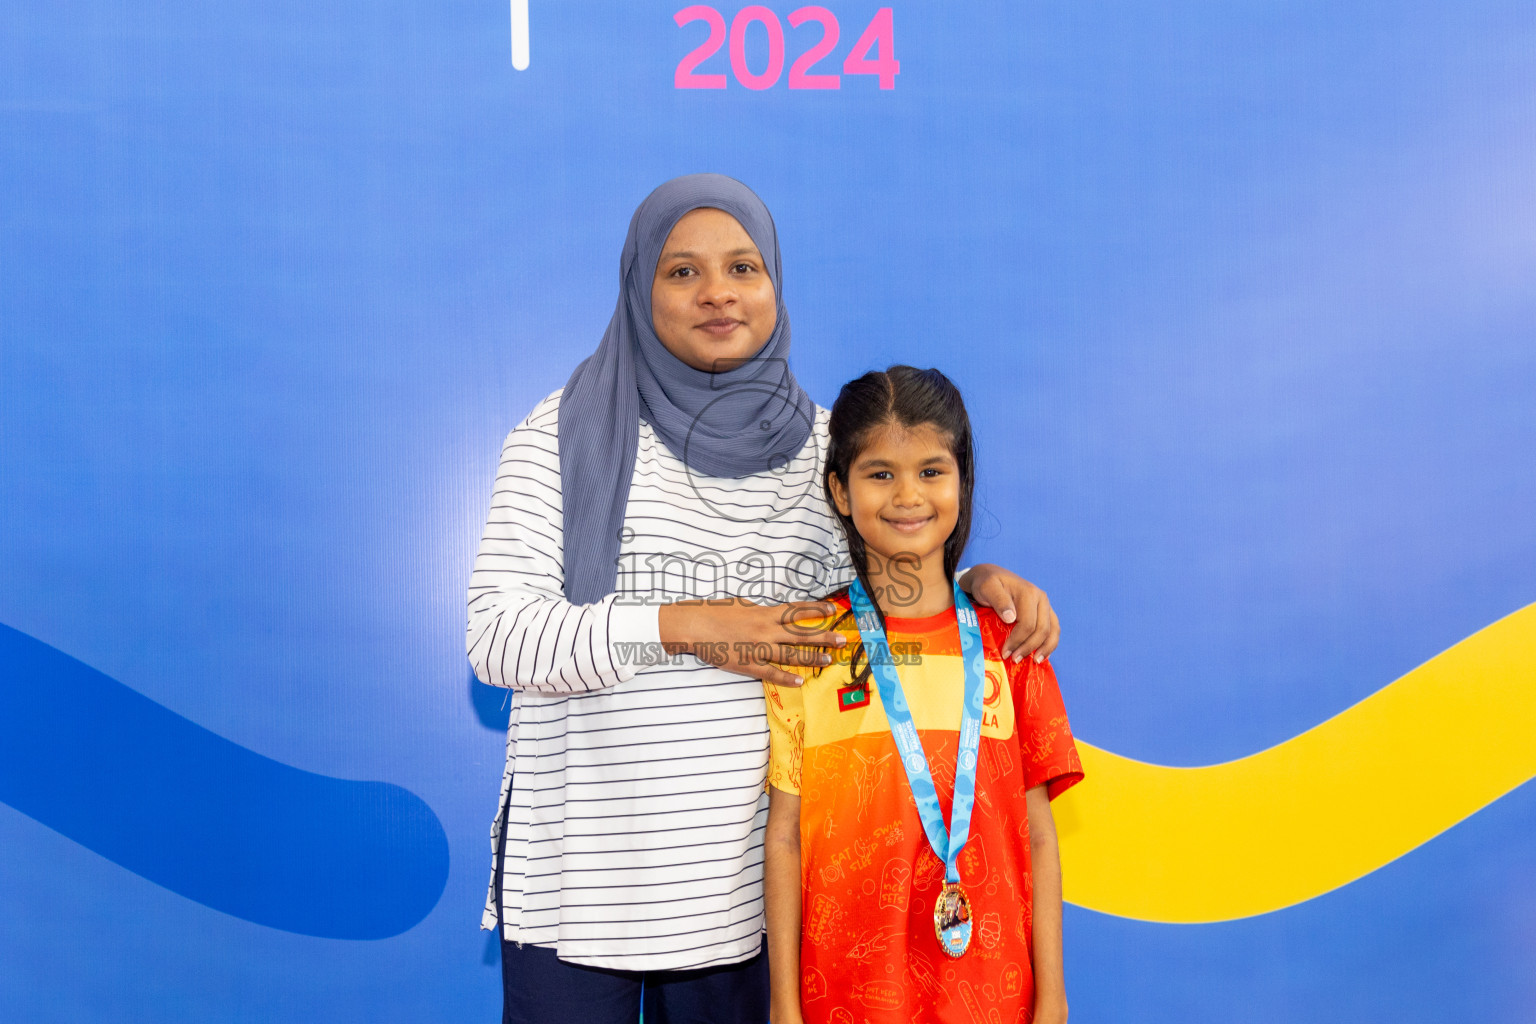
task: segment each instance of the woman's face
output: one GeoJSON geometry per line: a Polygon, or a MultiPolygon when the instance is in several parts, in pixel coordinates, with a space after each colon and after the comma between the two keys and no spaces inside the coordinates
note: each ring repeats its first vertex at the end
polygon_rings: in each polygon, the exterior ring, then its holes
{"type": "Polygon", "coordinates": [[[776,296],[763,257],[746,231],[733,216],[714,208],[700,208],[683,215],[669,234],[658,262],[651,295],[652,323],[658,338],[670,352],[691,367],[708,372],[723,371],[756,354],[771,336],[776,322],[776,296]]]}

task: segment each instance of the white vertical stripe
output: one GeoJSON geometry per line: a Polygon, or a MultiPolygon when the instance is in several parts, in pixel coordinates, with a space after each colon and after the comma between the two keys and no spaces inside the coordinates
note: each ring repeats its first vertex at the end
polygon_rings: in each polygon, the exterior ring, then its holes
{"type": "Polygon", "coordinates": [[[511,58],[513,67],[520,71],[528,69],[530,61],[530,38],[528,0],[511,0],[510,6],[511,22],[511,58]]]}

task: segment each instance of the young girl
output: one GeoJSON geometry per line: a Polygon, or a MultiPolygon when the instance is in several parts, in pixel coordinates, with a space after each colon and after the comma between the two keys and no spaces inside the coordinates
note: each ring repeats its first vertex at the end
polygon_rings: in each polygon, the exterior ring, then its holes
{"type": "Polygon", "coordinates": [[[938,371],[896,366],[846,384],[832,410],[825,488],[845,532],[858,581],[833,599],[850,652],[797,688],[768,686],[771,744],[769,817],[765,844],[772,1024],[941,1021],[986,1024],[1022,1021],[1057,1024],[1067,1018],[1062,968],[1060,868],[1049,800],[1083,777],[1059,692],[1049,663],[1005,662],[998,652],[1008,629],[990,609],[975,607],[953,581],[970,530],[974,469],[970,424],[957,388],[938,371]]]}

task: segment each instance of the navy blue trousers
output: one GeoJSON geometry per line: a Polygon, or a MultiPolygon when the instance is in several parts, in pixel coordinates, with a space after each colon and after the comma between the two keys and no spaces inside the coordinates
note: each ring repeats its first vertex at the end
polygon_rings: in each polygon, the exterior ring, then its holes
{"type": "Polygon", "coordinates": [[[504,998],[503,1024],[637,1024],[643,1006],[645,1024],[768,1024],[769,984],[766,951],[738,964],[696,970],[640,972],[582,966],[560,961],[552,949],[514,943],[501,939],[504,998]]]}

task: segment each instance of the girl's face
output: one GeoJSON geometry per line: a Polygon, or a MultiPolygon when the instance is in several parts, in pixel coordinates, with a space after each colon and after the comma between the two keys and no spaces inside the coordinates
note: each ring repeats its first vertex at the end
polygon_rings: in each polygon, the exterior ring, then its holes
{"type": "Polygon", "coordinates": [[[850,467],[847,487],[833,474],[828,480],[837,511],[851,518],[869,553],[888,561],[899,556],[915,556],[923,567],[942,567],[944,545],[958,524],[962,479],[947,435],[928,423],[911,428],[891,424],[876,429],[850,467]]]}
{"type": "Polygon", "coordinates": [[[671,230],[659,258],[651,294],[652,325],[666,349],[692,368],[710,372],[732,368],[735,363],[755,355],[771,336],[776,322],[776,296],[762,256],[749,235],[734,217],[717,209],[701,208],[684,215],[671,230]]]}

